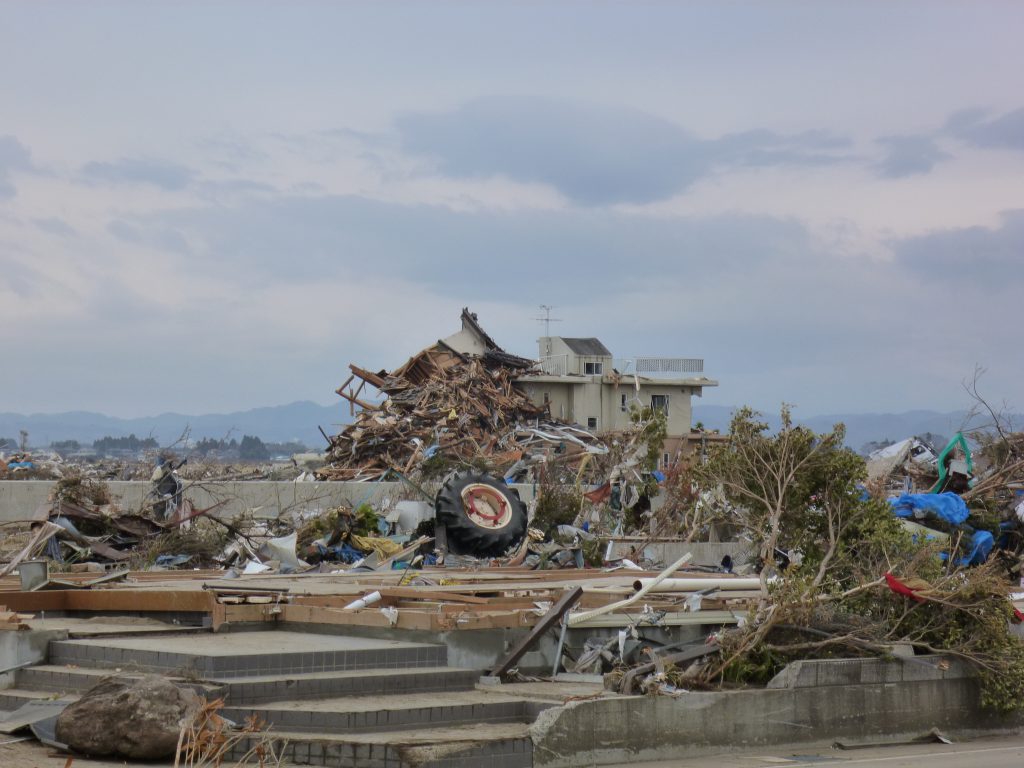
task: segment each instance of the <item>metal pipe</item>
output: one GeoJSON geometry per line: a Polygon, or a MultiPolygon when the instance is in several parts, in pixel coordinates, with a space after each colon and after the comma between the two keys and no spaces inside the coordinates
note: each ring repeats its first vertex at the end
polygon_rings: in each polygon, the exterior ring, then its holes
{"type": "Polygon", "coordinates": [[[639,591],[645,587],[650,591],[662,593],[667,592],[690,592],[708,589],[724,590],[759,590],[761,585],[759,578],[747,578],[723,576],[719,578],[670,578],[662,580],[651,588],[656,580],[651,578],[641,578],[633,581],[633,589],[639,591]]]}
{"type": "Polygon", "coordinates": [[[561,658],[569,625],[566,619],[569,617],[563,617],[562,625],[556,650],[552,670],[552,678],[558,675],[558,670],[561,664],[561,658]]]}
{"type": "Polygon", "coordinates": [[[371,605],[380,601],[382,596],[380,591],[374,591],[346,605],[343,610],[356,610],[371,605]]]}
{"type": "Polygon", "coordinates": [[[566,619],[567,626],[574,626],[595,617],[606,614],[627,606],[641,599],[646,593],[666,579],[677,570],[692,559],[692,553],[688,552],[650,581],[648,585],[643,587],[632,596],[624,600],[609,604],[590,611],[568,615],[566,619]]]}

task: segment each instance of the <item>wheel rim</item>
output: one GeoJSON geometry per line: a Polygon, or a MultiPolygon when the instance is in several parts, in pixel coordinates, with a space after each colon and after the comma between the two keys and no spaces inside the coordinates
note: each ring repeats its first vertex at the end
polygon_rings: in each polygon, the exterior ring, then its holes
{"type": "Polygon", "coordinates": [[[501,492],[488,485],[476,483],[466,486],[461,492],[462,501],[467,515],[472,522],[481,527],[491,529],[499,529],[508,525],[512,518],[512,508],[507,499],[501,492]]]}

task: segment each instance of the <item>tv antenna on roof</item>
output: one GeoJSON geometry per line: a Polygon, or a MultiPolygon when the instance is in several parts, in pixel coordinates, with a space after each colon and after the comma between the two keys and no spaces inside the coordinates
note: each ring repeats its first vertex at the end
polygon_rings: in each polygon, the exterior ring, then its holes
{"type": "Polygon", "coordinates": [[[551,311],[556,307],[547,305],[539,305],[541,310],[545,313],[543,317],[534,318],[539,322],[544,323],[545,329],[545,337],[550,337],[550,322],[561,322],[561,319],[551,317],[551,311]]]}

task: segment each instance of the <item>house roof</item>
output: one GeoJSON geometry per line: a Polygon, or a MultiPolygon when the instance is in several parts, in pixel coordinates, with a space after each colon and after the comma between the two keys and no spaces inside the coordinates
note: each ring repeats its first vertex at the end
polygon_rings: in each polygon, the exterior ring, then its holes
{"type": "Polygon", "coordinates": [[[612,353],[596,338],[568,338],[562,337],[562,340],[575,354],[583,356],[592,356],[611,357],[612,353]]]}
{"type": "Polygon", "coordinates": [[[478,336],[485,347],[489,350],[503,351],[485,331],[479,323],[476,313],[471,312],[468,308],[463,308],[461,316],[462,325],[463,329],[467,329],[474,333],[478,336]]]}

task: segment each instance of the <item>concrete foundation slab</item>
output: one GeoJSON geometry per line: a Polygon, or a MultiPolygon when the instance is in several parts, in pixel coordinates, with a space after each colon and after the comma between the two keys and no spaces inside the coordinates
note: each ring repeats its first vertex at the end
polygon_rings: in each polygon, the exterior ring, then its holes
{"type": "Polygon", "coordinates": [[[290,654],[319,651],[355,651],[393,649],[417,650],[437,647],[426,643],[414,643],[376,638],[370,638],[275,631],[271,630],[222,634],[203,634],[191,637],[186,641],[174,636],[126,637],[95,639],[84,639],[73,641],[75,645],[126,649],[136,651],[174,652],[217,657],[230,657],[273,654],[290,654]]]}

